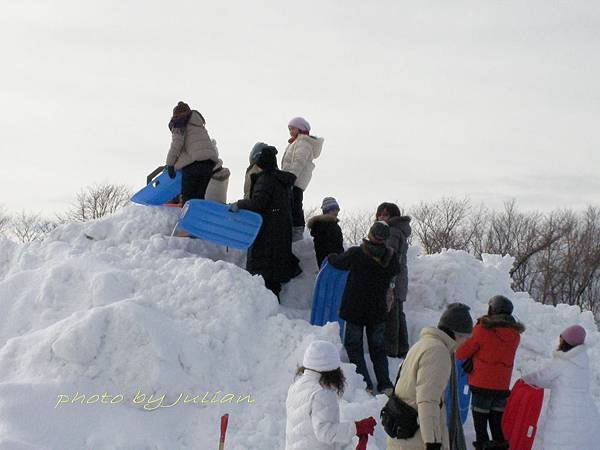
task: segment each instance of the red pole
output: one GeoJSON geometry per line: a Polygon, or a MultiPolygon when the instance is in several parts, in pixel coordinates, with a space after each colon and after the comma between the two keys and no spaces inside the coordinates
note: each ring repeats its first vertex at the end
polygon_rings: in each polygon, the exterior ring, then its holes
{"type": "Polygon", "coordinates": [[[225,439],[226,431],[228,426],[228,422],[229,414],[226,414],[221,417],[221,430],[220,437],[219,450],[224,450],[225,439]]]}

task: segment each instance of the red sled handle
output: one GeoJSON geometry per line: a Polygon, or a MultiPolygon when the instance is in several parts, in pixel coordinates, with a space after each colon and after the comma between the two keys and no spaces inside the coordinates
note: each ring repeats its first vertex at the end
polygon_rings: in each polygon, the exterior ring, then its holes
{"type": "Polygon", "coordinates": [[[224,445],[226,433],[228,425],[228,422],[229,414],[226,414],[221,417],[220,442],[219,449],[220,450],[224,449],[224,445]]]}

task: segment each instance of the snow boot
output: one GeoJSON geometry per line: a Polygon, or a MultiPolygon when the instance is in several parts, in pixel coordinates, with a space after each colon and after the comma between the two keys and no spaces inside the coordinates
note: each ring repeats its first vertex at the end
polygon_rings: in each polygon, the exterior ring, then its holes
{"type": "Polygon", "coordinates": [[[490,442],[486,442],[482,448],[485,450],[507,450],[509,449],[509,445],[507,441],[500,442],[496,441],[488,441],[490,442]]]}
{"type": "Polygon", "coordinates": [[[476,450],[483,450],[488,449],[487,444],[490,442],[483,442],[475,441],[472,443],[475,449],[476,450]]]}

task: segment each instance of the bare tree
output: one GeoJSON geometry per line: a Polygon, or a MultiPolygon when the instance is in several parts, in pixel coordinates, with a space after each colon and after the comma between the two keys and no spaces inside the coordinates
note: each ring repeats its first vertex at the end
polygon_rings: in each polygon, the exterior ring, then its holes
{"type": "Polygon", "coordinates": [[[5,236],[7,231],[8,231],[11,219],[10,216],[2,206],[0,206],[0,236],[5,236]]]}
{"type": "Polygon", "coordinates": [[[369,230],[375,219],[372,212],[360,211],[348,212],[344,211],[340,219],[340,224],[344,237],[344,241],[346,245],[357,245],[361,244],[363,239],[367,237],[369,230]]]}
{"type": "Polygon", "coordinates": [[[85,221],[97,219],[113,213],[129,203],[131,192],[125,185],[103,184],[95,184],[85,188],[78,193],[76,201],[71,210],[66,213],[61,219],[69,221],[85,221]]]}
{"type": "Polygon", "coordinates": [[[441,200],[431,203],[422,202],[412,209],[412,215],[415,220],[414,231],[427,254],[440,252],[444,249],[457,249],[468,250],[473,237],[473,227],[469,226],[468,219],[471,209],[470,201],[466,198],[459,200],[451,198],[442,198],[441,200]]]}
{"type": "Polygon", "coordinates": [[[56,223],[45,219],[40,216],[40,214],[29,213],[22,211],[14,216],[10,222],[12,235],[21,243],[26,243],[39,240],[43,240],[57,225],[56,223]]]}

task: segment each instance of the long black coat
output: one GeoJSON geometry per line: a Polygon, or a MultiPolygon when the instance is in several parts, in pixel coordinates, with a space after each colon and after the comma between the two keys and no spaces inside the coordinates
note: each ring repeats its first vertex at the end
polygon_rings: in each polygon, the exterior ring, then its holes
{"type": "Polygon", "coordinates": [[[408,284],[407,251],[409,247],[408,242],[412,230],[410,224],[411,218],[408,216],[399,216],[389,219],[390,235],[386,244],[395,251],[400,264],[400,272],[397,276],[395,281],[394,296],[395,301],[402,302],[406,300],[408,284]]]}
{"type": "Polygon", "coordinates": [[[342,254],[335,254],[329,255],[328,259],[331,265],[342,270],[349,270],[349,274],[342,300],[340,311],[340,317],[348,322],[359,325],[375,325],[386,321],[387,310],[386,295],[391,280],[399,271],[399,263],[393,249],[366,241],[360,246],[352,247],[342,254]]]}
{"type": "Polygon", "coordinates": [[[262,275],[267,282],[283,283],[289,281],[298,271],[298,259],[292,254],[292,228],[290,195],[296,176],[290,173],[274,169],[260,172],[252,175],[250,199],[238,200],[237,204],[239,208],[246,209],[259,213],[263,219],[263,224],[255,241],[248,251],[246,268],[250,273],[262,275]]]}

